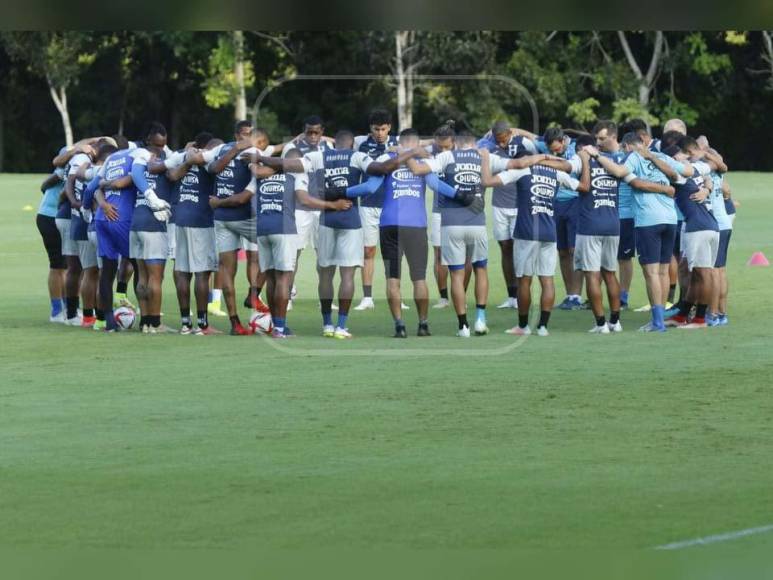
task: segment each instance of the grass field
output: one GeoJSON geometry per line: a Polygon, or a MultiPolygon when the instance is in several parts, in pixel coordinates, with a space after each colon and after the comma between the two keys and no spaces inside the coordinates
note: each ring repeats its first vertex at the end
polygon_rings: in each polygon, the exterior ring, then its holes
{"type": "MultiPolygon", "coordinates": [[[[515,314],[490,309],[491,335],[462,342],[453,337],[456,320],[451,310],[431,311],[433,338],[393,341],[378,269],[375,312],[353,313],[349,324],[357,339],[344,343],[321,339],[311,252],[305,254],[298,283],[301,295],[288,321],[300,338],[281,345],[254,337],[144,336],[134,332],[108,335],[48,324],[45,254],[28,205],[38,206],[40,176],[0,175],[0,365],[0,546],[25,547],[165,548],[316,547],[552,549],[644,549],[666,543],[773,523],[773,471],[771,467],[773,270],[744,265],[754,250],[773,258],[773,175],[738,173],[730,179],[741,205],[730,249],[730,327],[652,335],[634,332],[647,316],[626,311],[620,336],[589,336],[590,312],[555,312],[549,337],[515,341],[501,332],[514,323],[515,314]]],[[[491,251],[492,306],[504,298],[497,251],[491,251]]],[[[164,305],[167,323],[178,324],[176,301],[168,269],[164,305]]],[[[773,548],[773,533],[739,540],[733,544],[766,551],[773,548]]],[[[635,306],[645,301],[641,273],[637,271],[631,298],[635,306]]],[[[405,315],[415,333],[415,309],[405,315]]]]}

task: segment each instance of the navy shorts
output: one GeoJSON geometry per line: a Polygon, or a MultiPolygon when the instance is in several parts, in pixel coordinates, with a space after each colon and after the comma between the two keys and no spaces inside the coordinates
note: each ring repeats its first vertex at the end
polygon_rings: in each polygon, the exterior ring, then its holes
{"type": "Polygon", "coordinates": [[[127,221],[104,221],[100,220],[95,222],[96,226],[98,249],[98,257],[117,260],[121,257],[130,258],[130,232],[131,222],[127,221]]]}
{"type": "Polygon", "coordinates": [[[579,197],[566,200],[555,200],[554,204],[557,235],[557,250],[563,250],[575,248],[575,243],[579,214],[579,197]]]}
{"type": "Polygon", "coordinates": [[[671,260],[677,228],[676,224],[660,224],[652,226],[635,227],[636,246],[640,264],[644,265],[657,263],[662,264],[669,264],[671,260]]]}
{"type": "Polygon", "coordinates": [[[676,227],[676,233],[674,243],[673,252],[673,256],[679,259],[682,253],[681,250],[681,237],[683,220],[678,220],[676,227]]]}
{"type": "Polygon", "coordinates": [[[728,249],[732,231],[730,228],[719,232],[720,235],[717,256],[714,267],[717,268],[722,268],[726,266],[728,249]]]}
{"type": "Polygon", "coordinates": [[[626,260],[634,258],[636,254],[636,233],[633,218],[620,218],[620,238],[618,250],[618,260],[626,260]]]}

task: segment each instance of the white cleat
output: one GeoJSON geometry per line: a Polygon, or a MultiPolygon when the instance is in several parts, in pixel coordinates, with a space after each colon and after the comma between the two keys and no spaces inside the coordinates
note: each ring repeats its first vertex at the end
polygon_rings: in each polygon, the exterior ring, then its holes
{"type": "Polygon", "coordinates": [[[456,336],[458,337],[467,338],[471,337],[469,327],[466,325],[457,331],[456,336]]]}
{"type": "Polygon", "coordinates": [[[402,301],[401,303],[401,309],[405,311],[408,310],[410,310],[410,307],[404,303],[402,301]]]}
{"type": "Polygon", "coordinates": [[[334,335],[335,331],[335,327],[332,325],[324,325],[323,328],[322,332],[322,336],[328,338],[332,338],[334,335]]]}
{"type": "Polygon", "coordinates": [[[606,323],[600,326],[595,326],[588,331],[589,333],[594,334],[610,334],[610,330],[606,323]]]}
{"type": "Polygon", "coordinates": [[[335,304],[331,304],[331,308],[334,312],[335,311],[339,310],[339,307],[335,304]]]}
{"type": "Polygon", "coordinates": [[[82,320],[83,320],[81,315],[74,316],[76,317],[66,319],[64,323],[65,325],[70,326],[75,326],[79,327],[82,326],[82,320]]]}
{"type": "Polygon", "coordinates": [[[354,310],[363,311],[369,309],[374,309],[375,305],[374,301],[372,297],[363,297],[359,305],[354,308],[354,310]]]}
{"type": "Polygon", "coordinates": [[[474,331],[477,336],[488,335],[489,329],[485,321],[481,320],[476,320],[474,324],[474,331]]]}
{"type": "Polygon", "coordinates": [[[292,298],[288,300],[287,309],[287,311],[291,311],[293,308],[293,300],[292,298]]]}
{"type": "Polygon", "coordinates": [[[636,312],[648,312],[651,310],[651,306],[650,304],[646,304],[634,310],[636,312]]]}
{"type": "Polygon", "coordinates": [[[333,337],[340,340],[347,339],[351,339],[353,335],[346,328],[336,327],[334,333],[333,337]]]}
{"type": "Polygon", "coordinates": [[[507,334],[518,336],[527,336],[531,335],[531,330],[529,326],[522,328],[517,325],[513,327],[504,331],[507,334]]]}
{"type": "Polygon", "coordinates": [[[547,327],[543,326],[541,326],[537,328],[537,335],[543,337],[549,336],[549,333],[547,327]]]}
{"type": "Polygon", "coordinates": [[[518,307],[517,298],[508,297],[504,302],[497,306],[498,309],[506,309],[508,308],[515,309],[518,307]]]}
{"type": "Polygon", "coordinates": [[[290,294],[290,299],[292,299],[296,297],[297,295],[297,289],[295,285],[296,284],[293,284],[290,294]]]}
{"type": "Polygon", "coordinates": [[[615,333],[619,333],[623,331],[623,329],[622,325],[619,321],[614,324],[608,322],[607,325],[610,331],[611,332],[615,333]]]}
{"type": "Polygon", "coordinates": [[[443,309],[449,307],[450,304],[448,299],[444,298],[440,298],[437,303],[432,306],[433,309],[443,309]]]}
{"type": "Polygon", "coordinates": [[[66,324],[67,318],[66,320],[66,315],[64,311],[61,311],[60,313],[54,316],[50,316],[49,321],[52,323],[59,323],[66,324]]]}

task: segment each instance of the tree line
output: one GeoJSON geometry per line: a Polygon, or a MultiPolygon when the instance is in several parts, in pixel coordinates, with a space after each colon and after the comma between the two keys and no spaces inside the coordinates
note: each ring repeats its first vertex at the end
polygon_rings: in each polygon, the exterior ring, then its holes
{"type": "Polygon", "coordinates": [[[299,133],[304,117],[315,113],[325,119],[329,133],[340,127],[365,132],[367,111],[380,105],[394,110],[396,128],[412,126],[428,135],[447,118],[477,133],[484,133],[494,119],[500,118],[541,133],[550,123],[585,131],[599,119],[645,118],[655,130],[670,117],[681,117],[695,134],[706,134],[736,169],[773,170],[766,146],[773,131],[773,31],[666,32],[662,31],[618,32],[424,32],[420,31],[270,32],[244,30],[224,32],[1,32],[0,41],[0,172],[48,171],[51,158],[62,145],[90,135],[119,133],[138,139],[146,122],[157,119],[168,127],[171,147],[180,146],[204,129],[228,139],[235,119],[249,118],[277,139],[299,133]]]}

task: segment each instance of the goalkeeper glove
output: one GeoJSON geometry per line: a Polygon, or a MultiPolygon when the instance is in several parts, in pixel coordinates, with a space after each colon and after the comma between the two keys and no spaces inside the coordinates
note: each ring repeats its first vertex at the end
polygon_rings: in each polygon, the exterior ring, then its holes
{"type": "Polygon", "coordinates": [[[159,198],[156,194],[152,189],[149,189],[144,192],[144,196],[148,203],[148,207],[155,212],[158,212],[166,209],[170,209],[170,205],[165,201],[159,198]]]}

